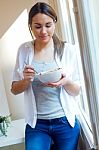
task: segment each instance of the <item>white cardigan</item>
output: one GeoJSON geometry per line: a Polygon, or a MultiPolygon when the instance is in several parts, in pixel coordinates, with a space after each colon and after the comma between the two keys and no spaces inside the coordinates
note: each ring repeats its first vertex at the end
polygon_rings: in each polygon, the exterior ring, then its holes
{"type": "MultiPolygon", "coordinates": [[[[73,45],[69,44],[70,43],[65,43],[65,47],[61,62],[60,61],[58,57],[56,55],[56,60],[58,65],[63,68],[65,75],[66,73],[67,78],[71,79],[71,80],[76,82],[79,81],[78,69],[77,64],[76,52],[73,45]]],[[[33,58],[33,46],[32,42],[26,42],[20,46],[18,51],[16,63],[13,75],[13,81],[15,81],[22,80],[23,76],[23,72],[24,66],[25,66],[24,61],[28,63],[27,64],[31,65],[33,58]]],[[[30,126],[34,128],[36,124],[37,116],[37,112],[35,99],[34,94],[32,88],[32,83],[28,88],[28,89],[24,91],[24,95],[25,109],[25,120],[30,126]]],[[[63,108],[68,121],[73,128],[75,124],[76,107],[75,104],[75,97],[72,96],[67,93],[63,87],[61,87],[60,97],[62,106],[63,108]]]]}

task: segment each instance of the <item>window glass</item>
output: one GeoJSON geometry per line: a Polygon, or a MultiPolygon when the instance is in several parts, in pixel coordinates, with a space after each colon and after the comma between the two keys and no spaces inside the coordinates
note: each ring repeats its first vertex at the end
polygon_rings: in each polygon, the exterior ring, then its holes
{"type": "Polygon", "coordinates": [[[99,90],[99,68],[98,70],[99,66],[99,18],[98,14],[99,8],[99,1],[95,1],[91,0],[90,1],[88,0],[90,15],[91,24],[92,28],[93,39],[94,49],[91,49],[91,53],[93,66],[95,81],[97,93],[98,100],[97,104],[98,102],[98,107],[99,105],[99,94],[98,96],[99,90]]]}
{"type": "Polygon", "coordinates": [[[75,45],[76,47],[77,54],[78,64],[80,78],[81,84],[81,93],[79,97],[76,98],[78,99],[77,102],[79,107],[84,117],[88,123],[91,129],[90,121],[89,112],[89,111],[87,99],[85,87],[84,80],[82,65],[81,60],[80,52],[79,48],[79,44],[77,34],[75,19],[74,15],[74,11],[77,11],[75,10],[74,10],[72,0],[66,1],[67,0],[62,0],[62,4],[60,1],[60,3],[62,14],[63,24],[66,24],[62,26],[65,27],[62,29],[66,32],[63,33],[66,34],[66,38],[69,40],[67,41],[75,45]],[[66,31],[68,31],[69,34],[68,35],[66,31]]]}

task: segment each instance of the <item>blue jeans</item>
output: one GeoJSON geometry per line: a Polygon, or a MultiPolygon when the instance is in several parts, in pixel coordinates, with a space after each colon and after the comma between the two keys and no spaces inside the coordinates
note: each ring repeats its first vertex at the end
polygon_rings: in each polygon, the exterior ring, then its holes
{"type": "Polygon", "coordinates": [[[76,117],[75,124],[74,128],[71,127],[68,122],[66,118],[67,117],[61,117],[61,118],[45,120],[39,119],[37,119],[37,123],[35,128],[31,128],[28,124],[26,125],[25,136],[25,146],[26,150],[50,150],[50,148],[53,140],[55,147],[55,149],[58,150],[77,150],[78,140],[80,132],[80,125],[76,117]]]}

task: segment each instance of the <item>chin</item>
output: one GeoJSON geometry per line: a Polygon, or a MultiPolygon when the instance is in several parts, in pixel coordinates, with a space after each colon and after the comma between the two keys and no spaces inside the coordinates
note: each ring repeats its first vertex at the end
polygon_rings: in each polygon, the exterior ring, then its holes
{"type": "Polygon", "coordinates": [[[42,43],[47,43],[51,40],[42,40],[42,43]]]}
{"type": "Polygon", "coordinates": [[[47,37],[41,38],[40,39],[41,42],[44,43],[48,43],[49,42],[51,38],[48,36],[47,37]]]}
{"type": "Polygon", "coordinates": [[[46,43],[50,42],[50,39],[45,39],[41,40],[41,43],[46,43]]]}

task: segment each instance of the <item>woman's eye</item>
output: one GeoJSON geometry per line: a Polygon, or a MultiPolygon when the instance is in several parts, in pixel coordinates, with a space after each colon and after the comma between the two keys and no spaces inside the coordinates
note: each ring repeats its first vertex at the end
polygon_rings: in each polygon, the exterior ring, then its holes
{"type": "Polygon", "coordinates": [[[38,29],[42,27],[41,26],[37,26],[34,28],[38,29]]]}
{"type": "Polygon", "coordinates": [[[50,28],[52,26],[50,25],[46,25],[47,28],[50,28]]]}
{"type": "Polygon", "coordinates": [[[52,26],[50,25],[46,25],[47,28],[50,28],[52,26]]]}
{"type": "MultiPolygon", "coordinates": [[[[47,28],[49,28],[53,25],[49,24],[44,26],[47,28]]],[[[36,29],[38,29],[42,28],[42,26],[35,26],[36,29]]]]}

